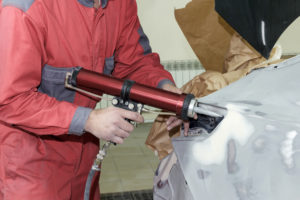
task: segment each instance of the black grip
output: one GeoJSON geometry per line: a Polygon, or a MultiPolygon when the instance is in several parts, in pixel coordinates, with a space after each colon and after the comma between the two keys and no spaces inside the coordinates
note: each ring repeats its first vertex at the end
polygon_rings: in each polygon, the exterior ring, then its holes
{"type": "Polygon", "coordinates": [[[196,97],[192,94],[187,94],[187,96],[185,98],[182,109],[181,114],[181,119],[185,121],[187,121],[189,119],[188,116],[188,111],[191,100],[195,98],[196,97]]]}
{"type": "Polygon", "coordinates": [[[136,81],[129,80],[125,80],[123,84],[120,96],[122,100],[123,99],[125,101],[129,100],[130,92],[131,89],[135,82],[136,81]]]}

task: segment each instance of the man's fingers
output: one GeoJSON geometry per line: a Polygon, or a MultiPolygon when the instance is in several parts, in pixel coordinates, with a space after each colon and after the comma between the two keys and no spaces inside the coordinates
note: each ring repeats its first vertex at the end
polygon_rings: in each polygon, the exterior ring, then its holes
{"type": "MultiPolygon", "coordinates": [[[[169,118],[166,123],[167,125],[167,130],[169,131],[175,127],[176,127],[182,124],[183,122],[183,120],[179,119],[176,117],[172,117],[174,116],[170,117],[169,118]]],[[[187,136],[188,134],[189,126],[189,122],[184,122],[184,135],[187,136]]],[[[194,117],[197,118],[197,115],[194,117]]]]}
{"type": "Polygon", "coordinates": [[[121,128],[120,128],[115,132],[115,136],[122,137],[120,138],[125,138],[129,137],[130,133],[129,135],[129,131],[126,131],[121,128]]]}
{"type": "Polygon", "coordinates": [[[167,130],[169,130],[173,129],[173,128],[178,126],[182,124],[182,120],[178,119],[172,122],[172,123],[167,126],[167,130]]]}
{"type": "Polygon", "coordinates": [[[137,122],[143,123],[144,121],[144,120],[143,116],[136,112],[125,110],[122,109],[121,117],[122,116],[124,118],[137,122]]]}
{"type": "Polygon", "coordinates": [[[110,141],[115,143],[118,144],[122,144],[124,141],[124,139],[120,137],[116,136],[113,136],[110,141]]]}
{"type": "Polygon", "coordinates": [[[171,118],[170,116],[166,122],[167,127],[168,126],[178,119],[177,117],[173,116],[171,116],[171,118]]]}
{"type": "Polygon", "coordinates": [[[124,141],[124,139],[130,136],[129,132],[125,131],[120,128],[116,128],[113,132],[112,136],[111,134],[109,138],[107,138],[107,140],[118,144],[122,144],[124,141]]]}
{"type": "Polygon", "coordinates": [[[182,91],[180,89],[173,85],[169,84],[164,84],[166,85],[163,85],[162,89],[172,92],[180,94],[182,94],[182,91]]]}
{"type": "Polygon", "coordinates": [[[132,132],[134,130],[134,126],[124,119],[121,119],[118,123],[119,128],[127,132],[128,134],[128,132],[132,132]]]}
{"type": "Polygon", "coordinates": [[[198,119],[198,115],[195,113],[193,118],[196,120],[198,119]]]}
{"type": "Polygon", "coordinates": [[[189,122],[184,122],[184,136],[188,136],[189,124],[189,122]]]}

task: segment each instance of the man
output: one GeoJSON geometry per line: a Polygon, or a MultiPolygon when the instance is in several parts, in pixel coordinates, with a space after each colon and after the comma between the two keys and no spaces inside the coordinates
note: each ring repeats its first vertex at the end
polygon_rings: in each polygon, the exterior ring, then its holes
{"type": "MultiPolygon", "coordinates": [[[[133,129],[132,125],[127,122],[125,118],[139,122],[143,121],[142,115],[117,108],[112,108],[93,110],[97,102],[89,97],[64,88],[64,82],[65,74],[81,67],[121,78],[131,79],[141,83],[176,92],[180,92],[173,84],[173,80],[170,74],[160,64],[158,55],[151,52],[148,40],[143,31],[138,20],[136,2],[132,0],[101,0],[101,2],[88,0],[4,0],[0,1],[0,119],[0,199],[52,199],[82,199],[86,179],[94,158],[98,151],[100,138],[121,144],[133,129]]],[[[98,185],[94,182],[93,199],[99,199],[98,185]]]]}

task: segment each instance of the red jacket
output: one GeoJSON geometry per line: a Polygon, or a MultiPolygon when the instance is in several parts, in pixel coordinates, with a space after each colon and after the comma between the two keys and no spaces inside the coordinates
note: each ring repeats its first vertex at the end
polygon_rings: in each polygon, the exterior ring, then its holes
{"type": "Polygon", "coordinates": [[[101,0],[101,7],[97,10],[93,8],[93,1],[89,0],[4,0],[0,1],[1,5],[0,12],[0,155],[0,199],[79,199],[83,197],[84,184],[89,170],[98,149],[98,139],[87,133],[83,135],[83,127],[91,110],[95,105],[97,101],[64,88],[64,81],[65,73],[80,67],[112,75],[116,77],[130,79],[156,87],[173,80],[170,74],[164,70],[159,60],[159,56],[151,51],[148,40],[141,27],[137,15],[137,8],[135,0],[101,0]]]}

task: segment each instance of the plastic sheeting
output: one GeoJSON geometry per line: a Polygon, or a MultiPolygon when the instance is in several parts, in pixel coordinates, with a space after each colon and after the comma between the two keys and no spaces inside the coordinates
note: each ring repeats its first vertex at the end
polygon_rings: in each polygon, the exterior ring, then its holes
{"type": "Polygon", "coordinates": [[[300,0],[215,0],[216,7],[216,11],[246,40],[259,52],[267,59],[274,45],[277,41],[280,36],[284,31],[300,14],[300,0]]]}
{"type": "MultiPolygon", "coordinates": [[[[281,200],[285,199],[296,200],[300,198],[300,121],[300,81],[299,77],[300,71],[300,55],[281,63],[264,69],[259,69],[238,81],[212,94],[200,99],[202,102],[211,103],[228,108],[228,112],[224,119],[211,134],[203,134],[199,136],[187,137],[181,137],[173,139],[174,150],[177,156],[179,165],[182,171],[188,187],[195,200],[281,200]]],[[[174,177],[169,177],[170,184],[174,188],[181,190],[176,184],[182,185],[182,181],[174,182],[174,177]]],[[[177,199],[170,193],[168,199],[177,199]]],[[[170,176],[177,176],[176,173],[170,173],[170,176]]],[[[159,191],[155,190],[157,196],[159,191]]]]}

